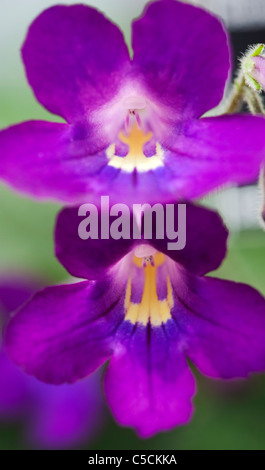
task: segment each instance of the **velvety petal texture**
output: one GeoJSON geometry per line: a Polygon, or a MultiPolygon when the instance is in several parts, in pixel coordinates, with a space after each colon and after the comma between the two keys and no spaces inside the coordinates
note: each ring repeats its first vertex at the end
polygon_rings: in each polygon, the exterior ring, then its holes
{"type": "Polygon", "coordinates": [[[191,121],[185,126],[181,133],[169,146],[172,153],[167,159],[175,178],[170,180],[174,187],[177,198],[195,198],[227,183],[236,184],[234,183],[244,184],[255,181],[258,175],[259,169],[264,157],[264,141],[263,137],[265,120],[261,117],[242,115],[231,115],[211,118],[205,118],[195,121],[191,121]]]}
{"type": "Polygon", "coordinates": [[[45,382],[57,384],[74,382],[79,379],[85,377],[104,363],[110,356],[113,350],[113,332],[121,320],[118,305],[120,297],[120,292],[110,287],[110,278],[94,286],[87,282],[69,285],[48,288],[36,294],[30,303],[20,310],[19,314],[10,321],[5,337],[6,348],[11,358],[29,374],[34,375],[39,379],[45,382]]]}
{"type": "Polygon", "coordinates": [[[254,289],[247,285],[238,283],[211,278],[196,278],[183,276],[186,282],[182,283],[183,277],[174,287],[180,306],[180,310],[175,312],[175,317],[180,323],[183,334],[186,339],[186,354],[201,372],[209,377],[229,379],[239,377],[246,377],[251,373],[265,370],[265,347],[264,343],[265,331],[265,299],[254,289]]]}
{"type": "Polygon", "coordinates": [[[218,213],[198,205],[184,202],[185,210],[185,225],[180,211],[181,204],[174,204],[174,209],[173,214],[177,235],[175,239],[171,239],[167,232],[166,221],[170,219],[170,212],[165,222],[165,238],[160,240],[155,237],[155,232],[156,224],[154,224],[152,244],[157,250],[162,252],[189,271],[199,275],[205,274],[218,268],[226,255],[228,231],[218,213]],[[181,249],[168,250],[168,244],[174,242],[178,241],[183,226],[185,226],[186,236],[186,245],[181,249]]]}
{"type": "Polygon", "coordinates": [[[228,41],[225,31],[220,21],[203,10],[184,3],[172,0],[162,0],[148,4],[141,18],[133,22],[133,32],[132,41],[134,53],[133,64],[137,73],[141,75],[142,81],[158,100],[175,109],[176,113],[184,114],[184,118],[198,117],[217,105],[223,97],[225,84],[228,77],[230,67],[228,41]]]}
{"type": "MultiPolygon", "coordinates": [[[[129,239],[120,238],[116,240],[111,237],[109,228],[111,224],[118,217],[110,217],[108,208],[96,213],[96,218],[92,218],[94,212],[89,204],[85,204],[83,209],[76,207],[72,207],[64,208],[58,215],[56,224],[55,233],[56,256],[63,265],[72,275],[80,278],[91,279],[101,278],[105,273],[109,269],[131,250],[132,250],[135,243],[132,237],[133,220],[131,216],[125,216],[125,225],[130,227],[129,234],[129,239]],[[80,223],[85,224],[88,216],[92,227],[98,227],[98,238],[81,239],[80,233],[80,223]],[[108,238],[104,238],[107,234],[108,238]]],[[[86,230],[92,230],[89,225],[86,230]]]]}
{"type": "Polygon", "coordinates": [[[182,353],[178,351],[177,346],[179,342],[179,333],[175,324],[168,325],[164,328],[148,328],[138,325],[132,334],[131,329],[132,325],[127,321],[122,335],[123,341],[116,347],[105,376],[105,391],[107,400],[117,421],[122,425],[133,427],[141,437],[147,438],[160,431],[170,430],[171,428],[188,422],[192,414],[193,409],[191,400],[195,392],[195,382],[182,353]],[[170,327],[173,338],[168,337],[167,331],[170,327]]]}
{"type": "Polygon", "coordinates": [[[197,121],[192,121],[183,128],[181,135],[176,128],[176,138],[171,137],[166,155],[167,165],[156,170],[140,174],[136,181],[134,174],[126,173],[108,166],[105,151],[95,149],[99,142],[95,140],[89,129],[83,129],[63,124],[33,121],[14,126],[0,132],[0,173],[8,184],[22,191],[43,199],[48,198],[70,202],[90,202],[100,206],[100,196],[110,195],[110,204],[121,203],[131,204],[148,202],[155,203],[196,198],[228,182],[242,184],[253,181],[257,177],[265,152],[263,135],[265,130],[265,121],[262,117],[246,116],[223,116],[212,118],[204,118],[197,121]]]}
{"type": "Polygon", "coordinates": [[[69,126],[70,125],[38,121],[30,121],[8,128],[0,133],[0,173],[9,184],[26,193],[30,193],[36,197],[43,198],[63,199],[70,202],[75,193],[74,200],[82,199],[83,195],[89,193],[91,180],[90,175],[95,175],[102,167],[106,165],[105,156],[95,155],[94,141],[90,137],[88,129],[69,126]],[[85,171],[86,161],[88,164],[85,171]]]}
{"type": "Polygon", "coordinates": [[[123,80],[130,68],[129,53],[120,30],[100,13],[96,9],[83,5],[57,5],[46,10],[34,21],[29,30],[22,52],[28,80],[34,91],[37,98],[50,112],[63,116],[69,123],[89,119],[92,111],[112,99],[118,92],[123,80]]]}

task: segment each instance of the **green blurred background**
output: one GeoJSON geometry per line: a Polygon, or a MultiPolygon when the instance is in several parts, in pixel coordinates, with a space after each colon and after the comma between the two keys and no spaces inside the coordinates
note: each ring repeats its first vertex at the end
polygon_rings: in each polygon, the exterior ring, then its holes
{"type": "MultiPolygon", "coordinates": [[[[139,440],[133,431],[116,426],[108,411],[105,428],[93,443],[84,448],[99,449],[208,449],[265,449],[264,423],[265,419],[265,376],[256,376],[245,382],[222,383],[205,379],[196,373],[198,381],[198,391],[195,401],[196,410],[192,422],[188,425],[145,441],[139,440]]],[[[59,283],[67,280],[67,273],[56,260],[53,254],[53,232],[54,220],[59,206],[51,203],[38,203],[13,192],[1,185],[0,190],[0,273],[22,271],[43,279],[48,283],[59,283]]],[[[25,78],[19,50],[25,36],[27,28],[35,16],[45,8],[55,3],[72,4],[80,1],[16,0],[0,0],[0,128],[27,119],[46,119],[55,120],[54,116],[49,115],[35,100],[25,78]]],[[[232,231],[229,244],[229,254],[222,266],[215,275],[225,278],[248,283],[257,288],[265,295],[264,275],[265,271],[265,234],[258,222],[259,195],[254,186],[217,194],[205,202],[220,209],[232,231]],[[243,199],[247,200],[248,217],[245,212],[246,206],[243,199]]],[[[130,21],[141,13],[145,0],[103,0],[84,2],[101,9],[122,28],[129,42],[130,36],[130,21]]],[[[0,423],[0,449],[20,449],[27,446],[24,441],[21,423],[16,425],[4,425],[0,423]]]]}

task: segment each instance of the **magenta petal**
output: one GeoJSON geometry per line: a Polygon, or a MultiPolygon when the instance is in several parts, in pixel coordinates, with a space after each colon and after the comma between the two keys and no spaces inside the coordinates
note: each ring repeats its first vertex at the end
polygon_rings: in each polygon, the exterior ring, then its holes
{"type": "Polygon", "coordinates": [[[30,28],[22,52],[23,58],[29,83],[32,87],[38,100],[50,111],[63,117],[69,122],[84,120],[89,118],[92,111],[113,98],[119,90],[123,78],[130,66],[129,53],[122,34],[120,30],[99,12],[93,8],[83,5],[77,5],[67,6],[59,5],[50,8],[42,13],[33,23],[30,28]]]}
{"type": "Polygon", "coordinates": [[[216,378],[227,378],[246,377],[252,372],[257,372],[265,369],[265,299],[255,290],[247,285],[211,278],[188,278],[182,287],[179,277],[175,284],[175,288],[183,312],[180,316],[180,309],[176,311],[175,316],[178,321],[185,337],[186,353],[191,360],[203,374],[216,378]]]}
{"type": "MultiPolygon", "coordinates": [[[[98,239],[94,239],[90,238],[86,240],[81,239],[78,233],[79,224],[86,218],[78,215],[79,207],[65,208],[59,213],[57,220],[55,233],[56,255],[59,260],[68,271],[74,276],[87,279],[97,279],[103,277],[106,270],[110,268],[115,264],[132,249],[135,242],[132,238],[128,239],[120,239],[116,240],[110,237],[107,239],[101,239],[101,212],[98,218],[99,226],[98,239]]],[[[133,221],[128,219],[128,224],[133,221]]]]}
{"type": "MultiPolygon", "coordinates": [[[[133,240],[132,228],[133,224],[132,219],[128,220],[128,226],[130,223],[130,239],[101,239],[100,223],[99,226],[99,239],[81,239],[78,234],[78,226],[85,217],[78,216],[78,208],[66,208],[61,211],[57,220],[55,235],[56,247],[56,254],[59,260],[70,273],[77,277],[89,279],[96,279],[101,277],[105,271],[115,264],[138,244],[147,243],[153,245],[157,250],[161,251],[192,272],[201,275],[218,268],[226,253],[226,244],[228,233],[221,219],[217,213],[208,209],[185,202],[186,210],[186,246],[180,250],[168,250],[168,244],[178,240],[169,239],[167,235],[166,222],[164,228],[165,239],[156,239],[156,224],[153,220],[153,240],[133,240]]],[[[173,205],[176,230],[181,226],[182,221],[178,216],[178,204],[173,205]]],[[[99,213],[99,223],[102,217],[99,213]]]]}
{"type": "Polygon", "coordinates": [[[117,306],[119,299],[119,292],[111,292],[106,279],[94,287],[88,282],[48,288],[38,293],[24,306],[18,312],[7,325],[4,337],[4,344],[8,354],[26,372],[45,382],[57,384],[67,382],[71,383],[91,373],[107,360],[111,355],[113,347],[112,333],[119,320],[120,311],[117,306]]]}
{"type": "Polygon", "coordinates": [[[14,365],[6,355],[0,349],[0,419],[5,419],[9,420],[23,415],[27,410],[30,404],[29,395],[29,387],[28,378],[18,367],[14,365]]]}
{"type": "Polygon", "coordinates": [[[24,279],[22,277],[12,275],[8,275],[4,277],[0,275],[0,325],[1,323],[1,317],[3,314],[4,318],[10,314],[14,310],[21,306],[24,302],[30,298],[33,293],[37,290],[37,282],[32,280],[24,279]]]}
{"type": "Polygon", "coordinates": [[[173,427],[188,422],[192,414],[192,406],[191,399],[195,392],[195,382],[182,353],[177,351],[177,342],[178,338],[174,338],[175,344],[171,342],[162,328],[154,328],[150,331],[145,327],[138,327],[129,341],[118,346],[111,360],[105,376],[105,391],[107,399],[113,413],[119,424],[135,428],[141,437],[146,438],[158,432],[169,430],[173,427]]]}
{"type": "MultiPolygon", "coordinates": [[[[74,385],[68,385],[58,386],[45,384],[26,374],[5,355],[2,349],[0,349],[0,419],[9,420],[25,419],[26,433],[31,443],[43,448],[68,448],[93,438],[102,425],[104,408],[100,388],[100,379],[99,374],[95,374],[87,379],[80,381],[74,385]]],[[[7,276],[0,279],[0,305],[5,311],[5,316],[29,298],[36,286],[36,282],[31,282],[18,276],[7,276]]]]}
{"type": "Polygon", "coordinates": [[[53,198],[69,202],[84,198],[88,194],[90,187],[89,175],[97,173],[106,163],[106,157],[94,152],[94,138],[90,137],[87,129],[83,128],[84,136],[78,134],[82,131],[76,127],[63,124],[35,121],[31,121],[13,126],[0,132],[0,177],[15,188],[39,198],[53,198]]]}
{"type": "Polygon", "coordinates": [[[265,156],[265,142],[264,138],[265,128],[265,119],[260,117],[243,115],[232,115],[209,118],[205,118],[190,122],[183,131],[171,144],[170,150],[174,152],[167,160],[172,172],[171,185],[171,191],[175,186],[175,194],[177,198],[191,199],[201,196],[218,187],[225,184],[244,184],[252,182],[258,176],[261,164],[265,156]]]}
{"type": "MultiPolygon", "coordinates": [[[[194,204],[189,203],[185,203],[186,209],[186,244],[184,248],[180,250],[169,250],[167,245],[178,241],[178,235],[174,241],[166,237],[160,240],[153,238],[151,243],[157,250],[162,252],[194,274],[203,275],[218,268],[226,255],[228,231],[225,226],[221,218],[216,212],[194,204]]],[[[175,230],[181,231],[182,220],[178,213],[179,205],[175,203],[174,208],[175,230]]]]}
{"type": "Polygon", "coordinates": [[[222,99],[226,80],[229,72],[229,52],[226,33],[220,21],[202,9],[176,1],[168,0],[162,0],[149,4],[141,18],[133,22],[133,42],[134,58],[133,63],[138,73],[142,75],[142,81],[149,90],[158,100],[175,108],[175,112],[184,117],[199,117],[207,111],[217,105],[222,99]]]}

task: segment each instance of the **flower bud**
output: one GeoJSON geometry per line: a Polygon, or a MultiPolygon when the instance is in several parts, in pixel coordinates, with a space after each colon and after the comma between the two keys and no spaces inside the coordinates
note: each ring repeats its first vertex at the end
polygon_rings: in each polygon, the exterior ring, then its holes
{"type": "Polygon", "coordinates": [[[257,44],[249,49],[246,53],[241,60],[241,67],[245,80],[246,84],[252,89],[259,92],[265,89],[265,65],[264,44],[257,44]]]}

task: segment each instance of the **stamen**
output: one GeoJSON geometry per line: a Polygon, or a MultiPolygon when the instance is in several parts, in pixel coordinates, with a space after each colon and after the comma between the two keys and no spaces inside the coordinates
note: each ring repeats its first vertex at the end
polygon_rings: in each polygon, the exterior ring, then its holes
{"type": "Polygon", "coordinates": [[[135,115],[136,121],[138,125],[138,126],[141,130],[142,127],[142,124],[139,113],[135,111],[135,115]]]}
{"type": "Polygon", "coordinates": [[[141,111],[145,109],[147,105],[146,99],[140,96],[129,96],[131,97],[127,97],[123,102],[123,105],[128,111],[125,122],[125,127],[126,131],[129,131],[130,123],[130,118],[133,118],[136,122],[139,128],[142,128],[142,122],[140,118],[139,111],[141,111]]]}
{"type": "Polygon", "coordinates": [[[154,257],[152,256],[148,256],[143,258],[142,259],[142,263],[143,267],[146,267],[148,264],[149,263],[153,266],[155,266],[154,257]]]}
{"type": "Polygon", "coordinates": [[[135,123],[136,122],[140,130],[142,127],[142,122],[139,114],[137,110],[133,109],[129,109],[129,111],[127,115],[126,114],[125,125],[125,129],[128,134],[130,133],[131,128],[135,123]]]}

